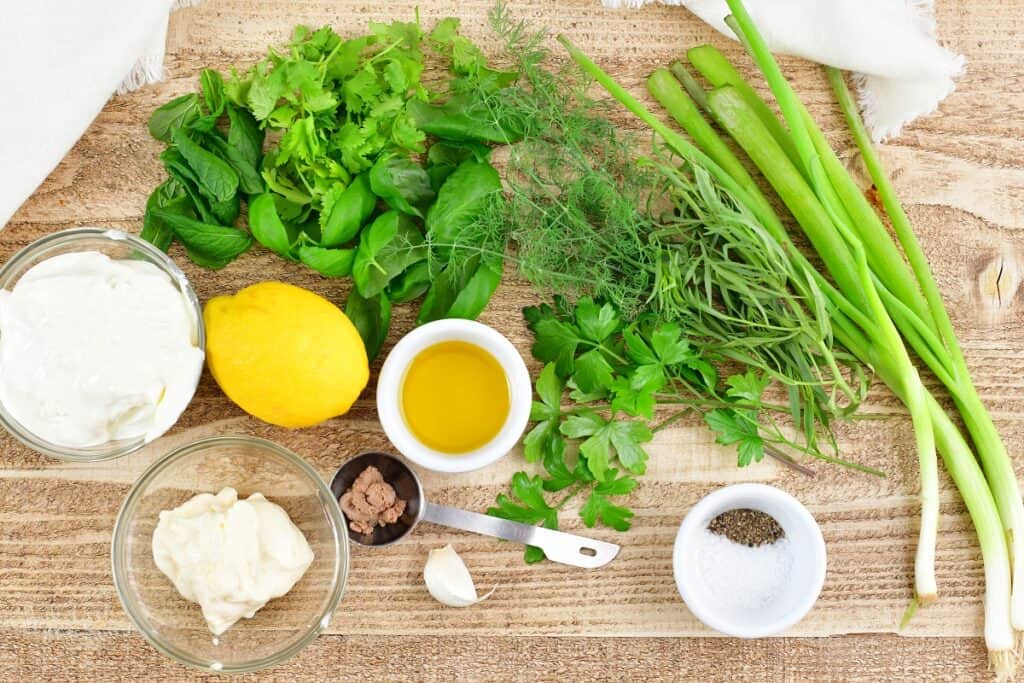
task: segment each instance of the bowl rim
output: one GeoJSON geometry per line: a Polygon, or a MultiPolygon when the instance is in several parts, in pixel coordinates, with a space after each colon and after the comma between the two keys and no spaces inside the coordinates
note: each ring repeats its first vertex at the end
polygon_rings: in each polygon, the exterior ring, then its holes
{"type": "Polygon", "coordinates": [[[398,452],[417,465],[436,472],[459,473],[477,470],[494,463],[514,449],[528,425],[533,396],[533,389],[530,375],[522,356],[510,340],[493,328],[477,321],[452,318],[434,321],[416,328],[400,339],[385,359],[377,382],[376,407],[382,428],[398,452]],[[426,348],[446,341],[462,341],[477,345],[492,355],[505,371],[510,394],[509,414],[500,431],[490,442],[471,452],[455,455],[439,452],[423,444],[414,436],[406,423],[401,410],[401,390],[408,368],[417,355],[426,348]]]}
{"type": "Polygon", "coordinates": [[[674,578],[679,592],[687,607],[695,617],[707,626],[726,635],[742,638],[759,638],[779,634],[797,624],[810,612],[817,600],[823,587],[827,571],[827,550],[820,526],[807,508],[791,494],[774,486],[761,483],[741,483],[718,488],[700,499],[689,511],[680,525],[674,542],[672,560],[674,578]],[[693,559],[686,556],[698,526],[715,510],[728,510],[740,504],[748,504],[752,499],[758,503],[757,508],[769,514],[777,510],[792,513],[797,525],[809,535],[811,542],[804,552],[812,564],[812,581],[804,586],[802,597],[786,615],[773,621],[755,624],[739,624],[722,616],[700,590],[692,590],[686,581],[684,566],[693,559]]]}
{"type": "Polygon", "coordinates": [[[111,568],[115,589],[123,609],[138,632],[157,650],[174,661],[208,673],[223,674],[245,673],[281,664],[297,654],[317,638],[329,625],[335,614],[347,584],[350,561],[350,546],[344,517],[332,492],[319,473],[300,456],[286,448],[266,439],[244,435],[220,435],[192,441],[174,449],[156,460],[135,481],[119,510],[113,528],[111,546],[111,568]],[[218,662],[206,662],[166,643],[146,627],[135,613],[125,582],[124,554],[128,513],[135,509],[144,488],[171,464],[181,458],[196,452],[231,443],[242,443],[268,449],[295,465],[309,477],[322,497],[331,502],[326,507],[332,530],[337,558],[344,558],[344,567],[337,570],[338,576],[328,603],[310,630],[301,638],[287,648],[266,657],[228,666],[218,662]]]}
{"type": "MultiPolygon", "coordinates": [[[[206,357],[206,334],[201,304],[187,277],[168,255],[150,243],[134,235],[117,229],[82,226],[58,231],[44,236],[21,248],[0,267],[0,289],[6,289],[11,278],[22,269],[25,262],[39,255],[60,247],[90,240],[104,240],[114,243],[125,243],[144,254],[149,262],[153,263],[172,279],[189,304],[195,326],[196,346],[206,357]]],[[[134,452],[155,440],[148,441],[142,437],[126,442],[119,442],[117,447],[109,448],[104,445],[85,448],[74,448],[51,443],[37,436],[18,421],[0,403],[0,425],[19,442],[31,449],[46,456],[70,462],[99,462],[113,460],[134,452]]],[[[193,395],[200,379],[197,375],[193,395]]]]}

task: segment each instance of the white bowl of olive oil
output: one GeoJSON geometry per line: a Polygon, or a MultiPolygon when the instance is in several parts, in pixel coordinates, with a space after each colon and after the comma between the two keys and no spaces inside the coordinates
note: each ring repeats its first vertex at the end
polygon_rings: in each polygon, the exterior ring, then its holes
{"type": "Polygon", "coordinates": [[[377,391],[378,414],[385,432],[396,448],[408,459],[428,469],[443,472],[465,472],[482,468],[498,460],[515,447],[528,423],[532,400],[532,388],[529,373],[521,356],[510,341],[494,329],[477,322],[448,318],[423,325],[402,338],[388,356],[380,373],[377,391]]]}

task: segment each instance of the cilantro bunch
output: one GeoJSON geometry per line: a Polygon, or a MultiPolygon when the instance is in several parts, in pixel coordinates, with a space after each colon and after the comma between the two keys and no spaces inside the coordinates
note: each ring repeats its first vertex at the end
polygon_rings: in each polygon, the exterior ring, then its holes
{"type": "Polygon", "coordinates": [[[370,23],[370,34],[345,40],[327,26],[314,31],[298,25],[286,50],[270,50],[267,58],[240,75],[236,70],[227,82],[227,98],[237,105],[248,109],[264,129],[281,135],[275,147],[268,151],[262,171],[270,189],[278,195],[277,204],[283,219],[302,221],[313,211],[320,211],[325,201],[333,201],[358,174],[369,169],[384,150],[424,153],[427,136],[412,121],[406,109],[409,100],[428,100],[428,92],[419,79],[424,68],[423,33],[418,23],[397,22],[389,24],[370,23]]]}

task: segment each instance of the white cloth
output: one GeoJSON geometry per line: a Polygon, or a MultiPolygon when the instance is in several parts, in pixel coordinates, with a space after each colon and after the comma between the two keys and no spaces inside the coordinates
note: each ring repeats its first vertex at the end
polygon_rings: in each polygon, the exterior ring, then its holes
{"type": "Polygon", "coordinates": [[[163,58],[168,18],[171,8],[193,3],[168,0],[14,0],[6,4],[0,26],[0,88],[6,103],[0,110],[0,128],[5,136],[0,148],[0,227],[4,226],[12,215],[65,156],[115,92],[124,92],[163,78],[163,58]]]}
{"type": "MultiPolygon", "coordinates": [[[[955,88],[954,79],[964,71],[964,58],[940,46],[936,39],[932,0],[744,0],[744,4],[770,48],[775,52],[792,55],[854,72],[865,122],[876,142],[897,135],[905,124],[920,116],[931,113],[955,88]]],[[[726,36],[736,38],[723,20],[730,13],[725,0],[656,0],[664,4],[684,6],[726,36]]],[[[655,0],[602,0],[608,7],[637,7],[655,0]]]]}

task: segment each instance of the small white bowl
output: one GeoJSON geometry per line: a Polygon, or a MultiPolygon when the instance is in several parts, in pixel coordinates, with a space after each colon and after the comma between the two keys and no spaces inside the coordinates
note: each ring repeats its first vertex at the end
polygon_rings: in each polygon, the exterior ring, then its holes
{"type": "Polygon", "coordinates": [[[524,361],[512,343],[497,331],[481,323],[459,319],[445,319],[426,324],[414,330],[401,339],[387,357],[380,373],[377,390],[377,406],[379,419],[386,434],[397,449],[410,460],[430,470],[452,473],[474,471],[497,461],[516,446],[528,423],[532,400],[532,386],[530,376],[524,361]],[[476,450],[462,454],[447,454],[428,447],[419,441],[408,428],[401,409],[401,392],[407,369],[415,357],[426,348],[446,341],[461,341],[475,344],[490,353],[501,365],[508,381],[510,403],[509,414],[502,428],[494,439],[476,450]]]}
{"type": "Polygon", "coordinates": [[[748,483],[729,486],[714,491],[696,504],[682,522],[675,541],[673,557],[674,576],[681,595],[688,608],[704,624],[726,635],[743,638],[756,638],[777,634],[798,623],[810,610],[816,601],[824,582],[826,571],[826,548],[819,526],[807,509],[791,495],[772,486],[748,483]],[[709,523],[723,512],[740,508],[758,510],[772,516],[782,527],[793,557],[792,568],[789,580],[778,596],[766,607],[757,609],[733,608],[715,599],[709,592],[697,562],[697,549],[709,523]]]}

